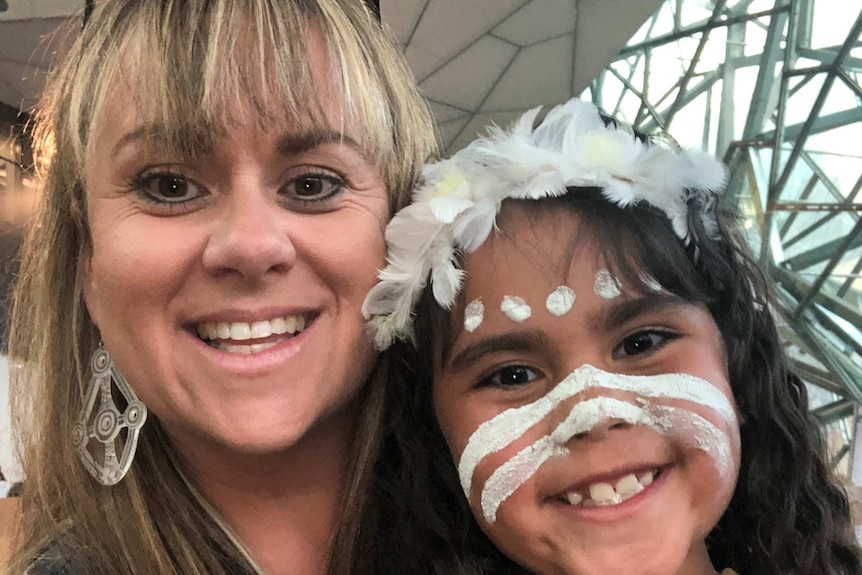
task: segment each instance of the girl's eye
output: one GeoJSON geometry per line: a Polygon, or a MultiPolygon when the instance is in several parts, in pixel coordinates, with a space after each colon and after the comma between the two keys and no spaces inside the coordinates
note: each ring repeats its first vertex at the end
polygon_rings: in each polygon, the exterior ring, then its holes
{"type": "Polygon", "coordinates": [[[498,370],[487,377],[480,382],[479,386],[514,387],[525,385],[539,378],[542,375],[536,370],[525,366],[517,365],[511,365],[498,370]]]}
{"type": "Polygon", "coordinates": [[[292,200],[309,203],[314,202],[322,202],[330,199],[342,192],[346,184],[343,178],[330,173],[307,173],[293,179],[285,184],[281,192],[292,200]]]}
{"type": "Polygon", "coordinates": [[[612,356],[616,359],[648,353],[654,351],[662,346],[673,338],[672,333],[653,330],[651,331],[643,331],[635,333],[622,340],[613,351],[612,356]]]}
{"type": "Polygon", "coordinates": [[[180,174],[172,173],[143,173],[136,177],[131,186],[148,201],[159,204],[182,204],[196,199],[205,194],[198,184],[180,174]]]}

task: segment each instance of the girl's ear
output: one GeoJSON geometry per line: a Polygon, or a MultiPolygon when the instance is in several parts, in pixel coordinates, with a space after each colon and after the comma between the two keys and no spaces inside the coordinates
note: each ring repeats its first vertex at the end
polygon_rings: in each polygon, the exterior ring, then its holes
{"type": "Polygon", "coordinates": [[[98,289],[92,273],[92,248],[88,247],[83,250],[79,262],[79,275],[81,279],[84,301],[91,319],[98,330],[100,326],[100,317],[98,289]]]}

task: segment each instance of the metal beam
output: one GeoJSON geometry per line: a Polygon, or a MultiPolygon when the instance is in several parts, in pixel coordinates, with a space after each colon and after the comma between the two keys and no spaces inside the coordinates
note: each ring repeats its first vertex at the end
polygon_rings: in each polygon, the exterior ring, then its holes
{"type": "Polygon", "coordinates": [[[861,219],[856,222],[852,232],[846,236],[829,241],[809,250],[796,255],[781,263],[792,270],[803,270],[831,258],[839,253],[842,254],[848,251],[862,246],[862,237],[859,233],[861,219]]]}
{"type": "Polygon", "coordinates": [[[853,401],[848,399],[840,399],[836,401],[817,408],[812,410],[811,414],[823,424],[828,424],[837,420],[849,417],[853,414],[855,405],[853,401]]]}

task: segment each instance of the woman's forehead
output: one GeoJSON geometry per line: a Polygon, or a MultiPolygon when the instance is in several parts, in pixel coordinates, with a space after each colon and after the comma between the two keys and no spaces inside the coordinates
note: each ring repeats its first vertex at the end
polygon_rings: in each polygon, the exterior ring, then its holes
{"type": "Polygon", "coordinates": [[[91,132],[93,152],[97,146],[102,153],[105,145],[113,147],[129,139],[137,140],[155,151],[186,155],[211,151],[238,130],[265,136],[272,134],[338,132],[358,142],[361,136],[353,126],[339,87],[334,81],[327,52],[318,33],[310,30],[308,43],[309,73],[305,75],[312,84],[300,89],[316,93],[313,101],[280,93],[275,82],[259,87],[272,93],[255,92],[242,78],[228,79],[211,76],[210,83],[228,86],[236,90],[232,98],[229,94],[205,96],[212,88],[201,85],[185,85],[174,76],[194,72],[189,70],[174,72],[161,64],[144,57],[132,47],[124,53],[114,74],[110,80],[101,106],[97,108],[91,132]],[[287,100],[296,100],[297,105],[288,105],[287,100]]]}

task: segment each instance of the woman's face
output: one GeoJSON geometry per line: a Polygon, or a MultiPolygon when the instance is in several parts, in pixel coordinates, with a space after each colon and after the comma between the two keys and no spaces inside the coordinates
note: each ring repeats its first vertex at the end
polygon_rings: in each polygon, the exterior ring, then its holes
{"type": "Polygon", "coordinates": [[[740,450],[736,409],[728,381],[719,331],[705,307],[679,298],[655,284],[651,293],[637,293],[612,280],[599,251],[589,242],[579,244],[571,254],[568,243],[579,217],[563,209],[554,213],[504,218],[501,235],[493,236],[465,260],[464,302],[482,301],[482,314],[475,303],[465,314],[465,322],[453,322],[452,344],[444,363],[435,370],[434,403],[439,425],[449,445],[472,510],[483,530],[502,551],[534,573],[577,575],[613,573],[713,573],[703,540],[727,507],[737,478],[740,450]]]}
{"type": "MultiPolygon", "coordinates": [[[[108,351],[139,396],[175,438],[188,437],[251,453],[264,453],[288,447],[332,416],[345,415],[371,370],[376,355],[359,309],[384,260],[383,230],[388,217],[387,191],[378,168],[361,151],[356,130],[335,128],[328,132],[300,131],[287,122],[257,130],[239,101],[224,136],[192,158],[148,152],[147,139],[159,137],[160,127],[146,124],[135,109],[133,73],[119,75],[96,133],[95,153],[85,172],[92,249],[84,263],[86,304],[108,351]]],[[[327,83],[328,67],[320,42],[311,36],[309,52],[329,126],[341,127],[340,102],[327,83]]]]}

